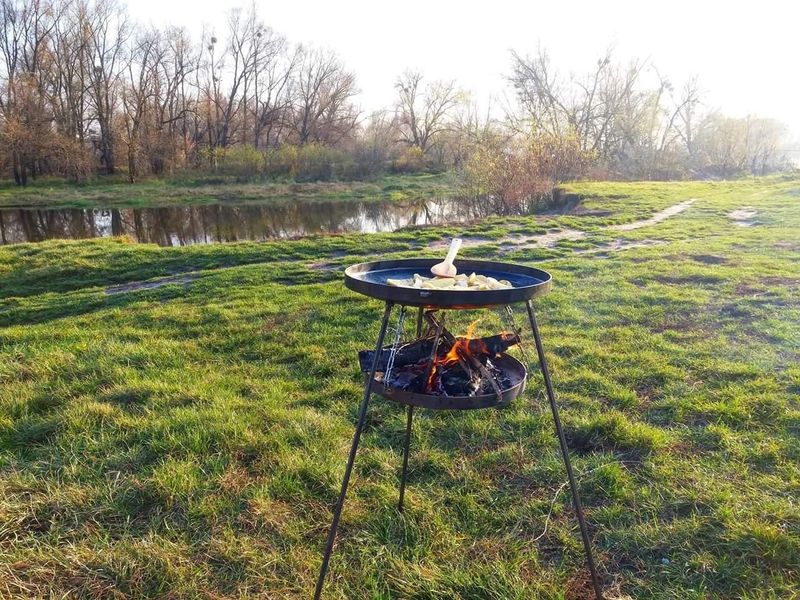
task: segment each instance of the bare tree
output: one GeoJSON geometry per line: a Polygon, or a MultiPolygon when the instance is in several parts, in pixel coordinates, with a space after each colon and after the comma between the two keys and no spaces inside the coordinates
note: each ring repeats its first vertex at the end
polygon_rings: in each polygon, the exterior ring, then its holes
{"type": "Polygon", "coordinates": [[[501,124],[492,117],[491,103],[482,110],[472,96],[464,94],[459,100],[451,118],[449,126],[443,137],[444,141],[441,145],[449,154],[449,161],[457,168],[464,163],[473,151],[479,146],[486,144],[493,144],[508,138],[502,130],[501,124]]]}
{"type": "Polygon", "coordinates": [[[515,90],[522,114],[516,116],[515,122],[526,130],[542,133],[556,137],[574,136],[583,152],[595,152],[604,157],[609,157],[619,150],[625,138],[624,132],[619,129],[620,117],[633,96],[643,65],[635,61],[625,69],[613,64],[610,50],[597,62],[593,70],[583,78],[562,79],[552,68],[546,51],[541,48],[533,58],[525,58],[512,51],[512,73],[510,80],[515,90]]]}
{"type": "Polygon", "coordinates": [[[193,136],[189,118],[197,111],[195,100],[190,94],[191,81],[198,68],[198,56],[193,50],[193,45],[185,29],[168,28],[163,36],[163,47],[158,65],[158,74],[156,82],[156,113],[155,120],[156,134],[148,153],[153,173],[161,173],[164,169],[165,163],[175,164],[180,153],[180,162],[185,162],[190,152],[191,143],[193,136]]]}
{"type": "Polygon", "coordinates": [[[291,125],[291,119],[293,77],[302,54],[299,48],[289,54],[287,41],[266,27],[262,34],[261,46],[258,52],[254,75],[252,108],[253,118],[253,145],[257,148],[264,147],[268,149],[276,147],[283,139],[284,130],[291,125]]]}
{"type": "Polygon", "coordinates": [[[398,100],[396,108],[396,125],[401,141],[410,146],[419,148],[423,153],[427,153],[436,141],[439,135],[448,128],[448,116],[457,103],[457,93],[453,82],[434,82],[422,88],[423,75],[418,72],[408,71],[399,77],[395,85],[398,92],[398,100]]]}
{"type": "Polygon", "coordinates": [[[346,70],[341,62],[335,54],[321,50],[310,50],[301,48],[294,82],[293,119],[296,138],[301,145],[311,142],[317,142],[327,144],[336,144],[354,131],[360,112],[351,101],[357,92],[354,75],[346,70]]]}
{"type": "Polygon", "coordinates": [[[148,174],[224,160],[226,170],[243,165],[241,173],[284,174],[307,177],[371,176],[387,168],[411,172],[431,167],[470,170],[474,182],[486,180],[490,162],[503,166],[493,175],[504,197],[525,195],[531,186],[567,180],[588,172],[623,178],[667,178],[693,175],[724,176],[766,173],[783,167],[783,126],[763,118],[732,119],[704,109],[696,78],[678,87],[647,62],[618,63],[609,50],[583,74],[560,74],[543,48],[530,58],[512,53],[511,81],[517,104],[503,123],[484,115],[451,81],[427,82],[420,73],[407,72],[397,79],[395,106],[360,123],[355,76],[333,52],[293,45],[262,22],[254,8],[231,11],[219,35],[203,33],[199,44],[182,28],[147,29],[130,22],[118,0],[0,0],[0,160],[20,186],[41,173],[63,174],[79,181],[94,171],[126,170],[131,181],[148,174]],[[281,146],[313,144],[326,147],[285,148],[281,146]],[[656,85],[644,84],[654,72],[656,85]]]}
{"type": "Polygon", "coordinates": [[[230,13],[228,23],[229,42],[225,57],[230,61],[228,65],[223,64],[217,70],[218,74],[222,73],[222,68],[227,67],[229,86],[225,96],[214,95],[214,101],[217,105],[221,118],[217,125],[216,144],[222,148],[227,147],[237,132],[237,117],[243,113],[249,87],[254,77],[263,27],[258,21],[255,9],[244,15],[241,10],[236,9],[230,13]]]}
{"type": "Polygon", "coordinates": [[[785,168],[788,163],[788,159],[783,153],[783,148],[787,133],[787,128],[777,120],[748,116],[746,120],[748,142],[747,146],[748,160],[748,171],[754,175],[764,175],[772,171],[785,168]]]}
{"type": "MultiPolygon", "coordinates": [[[[698,117],[698,112],[701,102],[701,95],[697,77],[693,77],[684,85],[681,96],[674,104],[675,108],[670,120],[670,127],[686,148],[690,161],[695,157],[695,145],[694,141],[696,124],[698,117]]],[[[666,143],[661,146],[666,149],[666,143]]]]}
{"type": "Polygon", "coordinates": [[[52,118],[46,98],[46,81],[44,65],[48,57],[48,40],[58,20],[49,1],[1,0],[0,5],[0,55],[2,59],[2,78],[4,83],[0,97],[0,112],[4,125],[3,133],[5,150],[9,156],[15,181],[19,185],[27,185],[29,170],[35,175],[37,162],[42,158],[45,146],[49,139],[48,131],[52,118]]]}
{"type": "Polygon", "coordinates": [[[128,176],[131,183],[135,181],[139,171],[138,165],[142,131],[150,112],[155,112],[154,102],[158,94],[159,68],[163,58],[164,52],[159,43],[159,34],[153,30],[139,36],[132,45],[129,54],[130,58],[126,70],[127,75],[122,90],[122,102],[126,139],[128,163],[128,176]]]}
{"type": "Polygon", "coordinates": [[[394,125],[392,115],[383,110],[370,114],[362,125],[358,136],[350,151],[354,157],[359,171],[359,175],[365,177],[373,176],[383,171],[392,156],[396,143],[394,139],[394,125]]]}
{"type": "Polygon", "coordinates": [[[254,6],[247,14],[238,9],[230,12],[228,22],[228,42],[223,51],[217,55],[217,36],[210,36],[206,45],[208,54],[204,66],[205,79],[200,83],[206,115],[207,140],[210,148],[224,148],[234,143],[244,143],[251,141],[256,146],[264,130],[275,125],[277,112],[285,106],[290,66],[282,73],[279,67],[280,59],[285,51],[285,41],[259,21],[254,6]]]}
{"type": "Polygon", "coordinates": [[[122,64],[125,59],[124,53],[130,33],[130,27],[124,12],[115,0],[98,0],[93,11],[89,12],[86,25],[89,29],[89,55],[92,65],[89,71],[89,96],[94,112],[93,117],[99,128],[99,144],[102,157],[107,173],[114,174],[116,169],[114,150],[115,139],[113,121],[118,105],[118,85],[122,72],[122,64]]]}
{"type": "Polygon", "coordinates": [[[71,3],[62,9],[61,18],[57,21],[52,35],[51,50],[52,61],[47,73],[55,122],[60,131],[67,136],[77,139],[80,144],[85,142],[88,116],[89,57],[88,50],[90,45],[89,30],[86,26],[87,20],[87,6],[82,3],[71,3]]]}

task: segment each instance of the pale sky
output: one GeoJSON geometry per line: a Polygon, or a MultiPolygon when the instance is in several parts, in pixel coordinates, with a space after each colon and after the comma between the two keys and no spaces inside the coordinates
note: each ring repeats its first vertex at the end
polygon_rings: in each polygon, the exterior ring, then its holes
{"type": "MultiPolygon", "coordinates": [[[[719,1],[703,0],[638,1],[616,0],[583,1],[485,0],[476,3],[447,0],[401,0],[396,2],[357,0],[254,0],[263,21],[292,42],[317,45],[335,50],[357,77],[361,92],[358,101],[367,112],[393,104],[395,78],[407,68],[419,69],[430,79],[452,79],[482,102],[509,93],[503,77],[510,71],[510,48],[522,54],[535,52],[539,42],[547,49],[555,66],[562,72],[585,73],[611,45],[618,60],[647,58],[678,87],[692,75],[698,75],[707,105],[733,116],[752,114],[780,119],[791,128],[793,138],[800,138],[800,3],[796,0],[719,1]]],[[[230,9],[250,2],[213,2],[209,0],[129,0],[128,10],[137,22],[182,25],[199,34],[204,25],[223,35],[226,13],[230,9]]]]}

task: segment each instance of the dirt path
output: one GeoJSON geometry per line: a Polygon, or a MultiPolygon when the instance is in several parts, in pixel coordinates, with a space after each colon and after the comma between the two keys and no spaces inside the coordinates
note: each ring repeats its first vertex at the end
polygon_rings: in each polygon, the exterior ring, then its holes
{"type": "Polygon", "coordinates": [[[651,247],[667,243],[663,240],[649,239],[635,242],[625,242],[619,239],[617,239],[609,244],[585,250],[576,250],[574,254],[601,254],[607,252],[615,252],[624,250],[651,247]]]}
{"type": "MultiPolygon", "coordinates": [[[[462,240],[462,248],[473,247],[493,242],[502,242],[506,240],[506,237],[499,240],[486,237],[464,237],[462,240]]],[[[427,248],[434,250],[447,250],[450,245],[450,239],[445,240],[435,240],[427,244],[427,248]]]]}
{"type": "MultiPolygon", "coordinates": [[[[552,248],[559,242],[565,240],[577,240],[586,237],[586,232],[574,229],[561,229],[542,234],[528,235],[510,235],[498,240],[478,237],[474,238],[464,238],[462,247],[472,247],[494,242],[499,243],[505,251],[526,246],[534,246],[540,248],[552,248]]],[[[668,207],[658,212],[651,217],[647,219],[617,225],[613,225],[601,228],[602,231],[629,231],[657,224],[684,211],[695,202],[695,199],[690,199],[668,207]]],[[[439,250],[447,248],[449,244],[449,240],[437,240],[427,245],[430,250],[439,250]]],[[[609,247],[610,250],[619,249],[625,249],[632,246],[619,243],[620,248],[609,247]]]]}
{"type": "MultiPolygon", "coordinates": [[[[509,237],[504,239],[502,243],[521,245],[526,243],[534,244],[538,247],[552,248],[561,240],[576,240],[584,238],[587,234],[583,231],[571,229],[565,229],[544,234],[529,236],[509,237]]],[[[647,219],[618,225],[613,225],[601,228],[602,231],[629,231],[657,224],[684,211],[695,202],[695,199],[690,199],[666,208],[647,219]]],[[[621,250],[652,245],[657,241],[651,240],[646,243],[625,243],[620,240],[615,240],[612,244],[601,248],[581,251],[577,253],[589,253],[621,250]]]]}
{"type": "Polygon", "coordinates": [[[170,284],[185,285],[196,280],[201,276],[197,273],[186,274],[170,276],[144,281],[131,282],[107,287],[104,292],[109,295],[141,290],[158,288],[170,284]]]}
{"type": "Polygon", "coordinates": [[[751,207],[744,207],[733,211],[728,214],[728,217],[738,225],[744,227],[754,226],[755,222],[753,218],[757,215],[757,211],[751,207]]]}
{"type": "Polygon", "coordinates": [[[657,213],[648,219],[617,225],[610,226],[604,229],[615,231],[628,231],[637,229],[648,226],[657,224],[686,210],[689,206],[695,202],[695,199],[690,199],[667,208],[657,213]]]}
{"type": "Polygon", "coordinates": [[[563,240],[577,240],[586,236],[586,232],[572,229],[564,229],[537,235],[508,237],[503,239],[503,244],[509,248],[517,247],[525,245],[533,245],[540,248],[552,248],[559,242],[563,240]]]}

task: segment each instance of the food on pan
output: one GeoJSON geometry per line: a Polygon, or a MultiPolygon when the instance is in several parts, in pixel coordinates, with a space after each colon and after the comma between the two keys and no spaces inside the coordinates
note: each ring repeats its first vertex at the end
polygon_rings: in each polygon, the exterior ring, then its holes
{"type": "Polygon", "coordinates": [[[508,280],[498,280],[492,277],[473,273],[468,276],[464,274],[459,274],[451,278],[425,277],[415,273],[411,279],[387,279],[387,284],[396,287],[405,287],[421,289],[467,291],[481,291],[507,289],[514,288],[508,280]]]}

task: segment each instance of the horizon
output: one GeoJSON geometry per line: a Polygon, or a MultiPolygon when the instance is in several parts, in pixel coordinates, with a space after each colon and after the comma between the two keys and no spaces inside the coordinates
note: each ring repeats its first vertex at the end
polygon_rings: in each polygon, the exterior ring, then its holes
{"type": "MultiPolygon", "coordinates": [[[[350,0],[332,5],[315,1],[300,7],[296,5],[267,6],[265,2],[253,2],[263,22],[291,42],[333,50],[355,74],[359,91],[357,102],[366,113],[392,108],[396,97],[394,82],[406,69],[419,70],[427,80],[454,80],[457,87],[471,94],[485,111],[490,105],[495,112],[512,96],[506,77],[510,73],[512,49],[522,55],[533,54],[541,44],[560,74],[583,74],[611,47],[616,61],[626,63],[634,60],[647,61],[646,77],[654,78],[656,69],[676,87],[697,76],[703,95],[703,107],[733,117],[753,116],[776,119],[786,125],[791,149],[800,145],[800,112],[795,108],[800,92],[800,80],[785,75],[789,58],[795,51],[791,33],[797,9],[772,0],[762,3],[758,14],[737,7],[720,14],[713,5],[696,6],[686,0],[670,3],[669,12],[656,15],[633,2],[617,0],[609,10],[585,2],[570,6],[515,7],[512,19],[508,0],[493,3],[494,10],[476,17],[474,10],[459,9],[450,1],[428,6],[418,0],[407,2],[401,11],[393,11],[358,0],[350,0]],[[387,37],[383,23],[389,22],[402,42],[387,37]],[[569,16],[579,13],[585,16],[578,22],[570,22],[569,16]],[[564,29],[552,28],[549,23],[569,22],[564,29]],[[654,32],[651,24],[657,17],[660,27],[654,32]]],[[[221,7],[203,0],[199,2],[176,1],[168,5],[144,0],[126,6],[134,21],[159,27],[184,26],[195,36],[204,30],[224,36],[226,14],[234,8],[249,8],[248,2],[221,7]]]]}

